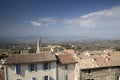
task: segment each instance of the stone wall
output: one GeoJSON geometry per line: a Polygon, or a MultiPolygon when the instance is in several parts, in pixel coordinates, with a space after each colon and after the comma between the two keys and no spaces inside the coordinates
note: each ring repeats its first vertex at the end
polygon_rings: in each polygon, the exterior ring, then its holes
{"type": "Polygon", "coordinates": [[[68,69],[65,69],[65,65],[63,64],[58,64],[58,80],[65,80],[65,75],[68,75],[68,80],[75,80],[74,70],[75,68],[75,64],[68,64],[68,69]]]}
{"type": "Polygon", "coordinates": [[[94,80],[117,80],[117,79],[120,75],[120,68],[118,67],[106,67],[108,68],[103,68],[91,69],[81,70],[80,75],[81,80],[93,79],[94,80]]]}
{"type": "Polygon", "coordinates": [[[19,75],[14,72],[13,67],[15,66],[11,65],[7,65],[7,68],[8,72],[7,70],[8,74],[8,80],[14,80],[18,79],[25,80],[31,80],[32,77],[34,77],[38,80],[42,80],[44,75],[45,77],[46,75],[50,77],[50,80],[56,80],[56,62],[50,62],[51,64],[51,69],[49,70],[43,70],[42,67],[42,63],[37,63],[37,72],[33,71],[29,72],[28,69],[28,64],[22,64],[21,67],[21,74],[19,74],[19,75]]]}

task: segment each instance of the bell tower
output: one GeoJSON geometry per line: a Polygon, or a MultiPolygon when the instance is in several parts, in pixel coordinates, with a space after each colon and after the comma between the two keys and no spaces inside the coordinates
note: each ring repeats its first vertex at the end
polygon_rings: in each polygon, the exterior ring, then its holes
{"type": "Polygon", "coordinates": [[[40,53],[41,42],[41,38],[39,37],[38,36],[37,44],[37,48],[36,53],[40,53]]]}

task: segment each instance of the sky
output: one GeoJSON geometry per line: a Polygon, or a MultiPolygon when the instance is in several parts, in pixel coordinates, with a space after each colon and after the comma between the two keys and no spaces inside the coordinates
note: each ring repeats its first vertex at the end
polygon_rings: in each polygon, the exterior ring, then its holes
{"type": "Polygon", "coordinates": [[[39,35],[46,36],[84,36],[88,37],[107,38],[120,38],[120,0],[0,0],[0,36],[35,36],[39,35]]]}

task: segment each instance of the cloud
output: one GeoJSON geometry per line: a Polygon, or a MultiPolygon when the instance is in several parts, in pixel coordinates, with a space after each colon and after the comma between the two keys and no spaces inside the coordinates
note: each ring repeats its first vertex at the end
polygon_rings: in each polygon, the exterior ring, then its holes
{"type": "Polygon", "coordinates": [[[92,12],[88,14],[78,17],[71,19],[67,19],[63,21],[63,22],[69,26],[80,28],[80,27],[85,28],[89,28],[104,27],[119,27],[120,23],[120,14],[119,16],[120,12],[120,6],[117,6],[110,9],[106,10],[105,10],[94,12],[92,12]]]}
{"type": "Polygon", "coordinates": [[[43,26],[43,24],[39,22],[33,21],[31,21],[32,25],[35,26],[43,26]]]}
{"type": "Polygon", "coordinates": [[[86,28],[84,29],[89,28],[87,29],[92,28],[92,29],[95,28],[104,28],[108,29],[111,28],[115,29],[116,26],[118,28],[120,24],[120,14],[119,16],[120,12],[120,6],[115,6],[117,7],[114,7],[110,9],[103,10],[89,13],[81,16],[70,19],[69,18],[67,19],[63,18],[65,19],[57,19],[53,17],[38,18],[38,20],[34,20],[30,22],[34,25],[32,26],[41,26],[45,27],[53,25],[62,25],[68,29],[69,27],[69,31],[71,29],[81,30],[81,28],[86,28]]]}
{"type": "Polygon", "coordinates": [[[46,27],[52,24],[56,24],[57,23],[57,19],[56,19],[52,17],[47,17],[45,18],[39,18],[39,19],[35,21],[35,20],[30,22],[33,24],[31,25],[35,26],[39,26],[46,27]]]}
{"type": "Polygon", "coordinates": [[[55,24],[57,21],[58,20],[52,17],[47,17],[45,18],[40,18],[39,21],[42,22],[50,24],[55,24]]]}
{"type": "Polygon", "coordinates": [[[33,20],[29,23],[32,23],[33,26],[48,27],[48,28],[44,30],[44,33],[48,34],[48,33],[52,35],[76,35],[80,36],[80,35],[84,36],[101,37],[118,37],[116,36],[120,37],[119,34],[120,36],[120,6],[117,6],[110,9],[107,9],[99,11],[97,11],[86,14],[79,16],[71,18],[62,18],[62,19],[51,17],[38,18],[37,20],[33,20]],[[50,26],[52,27],[49,27],[50,26]]]}

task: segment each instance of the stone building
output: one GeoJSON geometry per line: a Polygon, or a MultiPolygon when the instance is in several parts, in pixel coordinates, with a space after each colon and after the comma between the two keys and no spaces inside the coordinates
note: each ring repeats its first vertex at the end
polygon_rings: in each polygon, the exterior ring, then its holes
{"type": "Polygon", "coordinates": [[[74,74],[75,66],[76,62],[77,63],[73,56],[69,54],[66,54],[62,55],[57,55],[58,61],[57,65],[58,67],[58,80],[75,80],[75,72],[74,74]]]}
{"type": "Polygon", "coordinates": [[[67,53],[66,51],[64,52],[59,52],[54,54],[50,53],[43,53],[35,54],[37,53],[31,54],[26,54],[12,55],[8,57],[5,63],[5,80],[120,80],[120,52],[116,53],[101,53],[87,52],[79,53],[79,55],[75,56],[73,56],[77,54],[75,53],[67,53]]]}
{"type": "Polygon", "coordinates": [[[24,54],[12,55],[8,57],[5,63],[5,80],[120,80],[120,52],[115,52],[97,51],[90,51],[82,52],[71,50],[73,49],[69,50],[59,51],[59,47],[56,48],[56,46],[41,47],[38,39],[37,45],[37,49],[36,53],[28,54],[24,54]],[[55,52],[53,51],[54,47],[56,49],[55,52]]]}
{"type": "Polygon", "coordinates": [[[37,48],[36,53],[47,52],[47,53],[50,52],[54,53],[57,52],[64,50],[65,49],[61,46],[55,45],[57,46],[53,45],[55,46],[51,45],[49,45],[45,47],[40,47],[42,46],[42,42],[41,38],[38,38],[37,43],[37,48]]]}
{"type": "Polygon", "coordinates": [[[57,80],[57,75],[56,77],[57,72],[56,67],[56,60],[57,60],[54,54],[45,53],[41,54],[43,53],[39,54],[24,54],[12,55],[8,57],[5,63],[5,80],[57,80]]]}
{"type": "Polygon", "coordinates": [[[119,61],[120,57],[120,53],[102,53],[96,54],[95,52],[95,55],[93,51],[92,53],[87,52],[87,56],[84,52],[84,54],[81,53],[78,57],[77,60],[78,64],[77,62],[75,70],[76,71],[75,76],[76,74],[76,80],[120,80],[120,59],[119,61]]]}
{"type": "Polygon", "coordinates": [[[35,54],[37,53],[32,53],[30,54],[18,54],[9,56],[6,61],[4,65],[5,65],[5,80],[74,80],[74,74],[75,64],[76,62],[73,56],[69,54],[63,55],[57,55],[49,53],[43,53],[35,54]]]}

